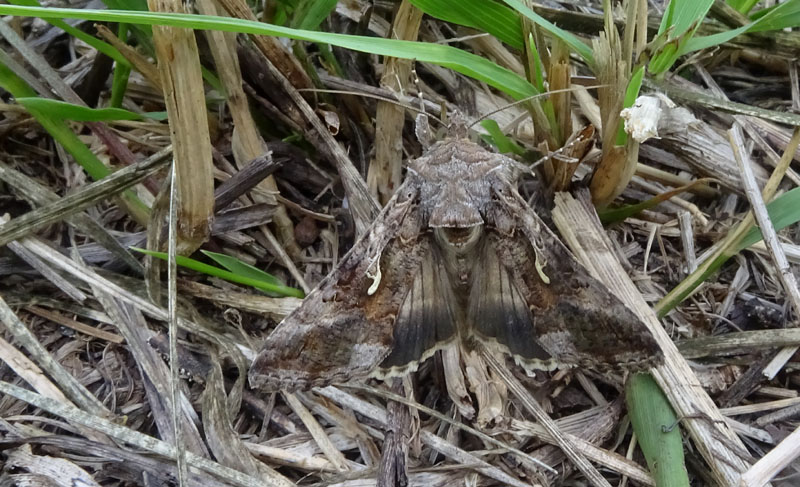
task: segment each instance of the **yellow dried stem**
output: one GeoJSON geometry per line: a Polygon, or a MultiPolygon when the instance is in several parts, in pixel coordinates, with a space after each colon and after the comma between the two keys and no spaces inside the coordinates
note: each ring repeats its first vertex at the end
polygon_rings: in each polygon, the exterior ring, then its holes
{"type": "MultiPolygon", "coordinates": [[[[377,107],[375,143],[375,158],[370,162],[367,183],[371,193],[376,196],[381,204],[386,204],[402,181],[402,132],[404,123],[405,109],[393,103],[379,102],[377,107]]],[[[389,36],[394,39],[413,40],[417,38],[422,17],[422,11],[415,7],[407,0],[403,0],[398,9],[389,36]]],[[[386,58],[380,86],[401,93],[407,84],[410,76],[412,64],[410,60],[395,58],[386,58]]]]}
{"type": "MultiPolygon", "coordinates": [[[[213,167],[203,84],[197,47],[193,30],[162,26],[153,26],[153,36],[164,97],[167,109],[174,155],[174,168],[177,172],[177,183],[179,188],[178,227],[178,252],[183,255],[191,253],[206,241],[210,233],[210,225],[213,214],[213,167]]],[[[183,4],[176,0],[148,0],[150,11],[185,13],[183,4]]]]}
{"type": "Polygon", "coordinates": [[[553,46],[548,73],[549,88],[552,92],[549,96],[554,110],[558,131],[555,135],[557,144],[560,148],[566,140],[572,133],[571,100],[571,73],[569,53],[569,49],[563,42],[555,41],[553,46]]]}
{"type": "MultiPolygon", "coordinates": [[[[620,115],[631,75],[631,57],[634,46],[634,37],[632,32],[626,30],[626,37],[623,43],[612,20],[609,6],[605,20],[605,30],[593,43],[597,71],[599,104],[602,117],[602,157],[590,185],[593,202],[600,207],[607,205],[622,192],[634,174],[638,160],[638,143],[629,138],[625,146],[618,146],[616,140],[621,121],[620,115]]],[[[628,13],[634,22],[637,16],[634,8],[629,8],[628,13]]],[[[631,22],[630,29],[634,29],[636,24],[631,22]]],[[[635,0],[628,6],[635,6],[635,0]]]]}
{"type": "MultiPolygon", "coordinates": [[[[242,87],[243,83],[235,45],[235,34],[216,31],[208,31],[209,45],[220,79],[224,86],[234,126],[234,134],[232,141],[235,162],[240,169],[253,159],[262,155],[268,150],[251,115],[247,98],[242,87]]],[[[278,205],[272,219],[275,226],[278,239],[289,255],[293,257],[299,256],[301,251],[295,240],[293,223],[283,205],[278,205]]],[[[274,204],[278,204],[274,196],[279,192],[274,177],[269,176],[257,185],[259,192],[253,194],[254,201],[274,204]]],[[[200,12],[207,15],[221,15],[212,0],[198,0],[197,7],[200,12]]]]}
{"type": "MultiPolygon", "coordinates": [[[[290,82],[297,89],[307,89],[313,87],[313,83],[296,58],[283,46],[278,38],[272,36],[250,35],[251,39],[258,48],[290,82]]],[[[255,21],[259,21],[246,2],[242,0],[219,0],[219,3],[232,17],[255,21]]]]}
{"type": "Polygon", "coordinates": [[[162,90],[160,75],[156,66],[155,66],[135,49],[121,40],[109,29],[105,25],[99,24],[95,24],[95,28],[100,36],[115,48],[129,61],[136,71],[142,74],[154,88],[160,91],[162,90]]]}
{"type": "MultiPolygon", "coordinates": [[[[552,137],[555,143],[550,149],[555,150],[563,147],[566,140],[572,134],[571,91],[571,72],[569,54],[569,50],[563,42],[554,41],[548,72],[548,85],[551,92],[549,98],[554,113],[556,126],[552,130],[552,137]]],[[[549,176],[548,182],[558,191],[566,189],[569,184],[569,179],[565,179],[566,173],[573,173],[568,169],[571,164],[555,159],[549,159],[545,164],[545,175],[549,176]]]]}
{"type": "Polygon", "coordinates": [[[617,185],[618,181],[622,178],[626,168],[626,162],[629,157],[625,146],[614,146],[608,149],[604,148],[602,161],[598,166],[592,178],[590,189],[594,203],[599,206],[604,206],[616,197],[617,185]]]}

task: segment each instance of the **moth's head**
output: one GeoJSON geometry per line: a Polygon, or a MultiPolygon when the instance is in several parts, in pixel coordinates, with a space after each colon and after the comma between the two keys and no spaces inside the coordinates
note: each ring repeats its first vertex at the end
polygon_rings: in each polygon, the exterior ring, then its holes
{"type": "Polygon", "coordinates": [[[447,133],[446,138],[453,139],[459,139],[463,140],[468,138],[468,127],[466,118],[459,112],[454,112],[451,116],[447,128],[447,133]]]}
{"type": "Polygon", "coordinates": [[[468,139],[469,129],[466,118],[459,112],[456,111],[451,114],[445,126],[446,131],[443,133],[440,128],[437,135],[431,128],[429,119],[427,115],[423,113],[418,114],[415,121],[415,135],[425,151],[431,148],[438,141],[442,141],[442,134],[445,140],[450,139],[464,140],[468,139]]]}

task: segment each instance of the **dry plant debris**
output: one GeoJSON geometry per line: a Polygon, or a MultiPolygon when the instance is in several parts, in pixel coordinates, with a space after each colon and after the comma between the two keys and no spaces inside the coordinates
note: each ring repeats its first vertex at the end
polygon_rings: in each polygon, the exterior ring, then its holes
{"type": "MultiPolygon", "coordinates": [[[[186,12],[248,20],[247,28],[187,30],[191,23],[150,27],[144,18],[87,9],[124,7],[110,1],[73,3],[55,19],[27,8],[0,4],[0,60],[0,485],[416,486],[683,485],[798,485],[800,476],[800,292],[798,288],[800,197],[800,95],[798,14],[774,28],[742,33],[708,49],[679,53],[680,26],[659,38],[661,2],[568,2],[445,0],[362,1],[268,0],[254,10],[243,0],[141,1],[152,12],[186,12]],[[667,359],[647,376],[658,395],[644,398],[667,408],[675,420],[647,425],[679,449],[678,473],[660,470],[640,429],[650,414],[629,376],[578,368],[532,374],[481,349],[465,356],[439,351],[406,378],[268,394],[248,388],[247,370],[266,336],[333,269],[401,183],[408,159],[420,156],[441,125],[426,133],[413,123],[421,110],[434,120],[459,111],[475,124],[472,136],[516,157],[524,171],[519,191],[555,229],[582,263],[648,325],[667,359]],[[255,34],[258,22],[295,40],[255,34]],[[421,44],[384,44],[383,39],[417,41],[421,44]],[[173,257],[167,266],[157,253],[173,257]]],[[[742,2],[695,2],[707,6],[708,17],[683,29],[696,39],[760,22],[742,2]]]]}

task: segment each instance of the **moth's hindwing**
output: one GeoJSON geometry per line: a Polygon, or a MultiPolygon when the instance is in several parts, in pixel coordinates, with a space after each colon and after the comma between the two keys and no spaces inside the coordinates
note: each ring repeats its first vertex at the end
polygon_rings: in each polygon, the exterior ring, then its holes
{"type": "Polygon", "coordinates": [[[419,364],[435,352],[458,337],[457,311],[451,285],[441,258],[436,250],[432,237],[429,233],[421,237],[426,241],[426,253],[399,310],[394,325],[392,352],[381,364],[375,375],[379,377],[399,376],[416,369],[419,364]]]}
{"type": "Polygon", "coordinates": [[[498,252],[498,243],[503,239],[491,231],[483,240],[480,252],[481,258],[476,261],[472,274],[472,281],[467,318],[467,322],[473,335],[491,348],[497,348],[501,351],[513,355],[519,363],[532,368],[551,370],[559,365],[553,354],[549,352],[539,343],[529,301],[533,296],[529,293],[523,294],[520,289],[527,290],[519,281],[519,275],[532,270],[527,268],[528,260],[512,261],[504,255],[502,259],[498,252]]]}

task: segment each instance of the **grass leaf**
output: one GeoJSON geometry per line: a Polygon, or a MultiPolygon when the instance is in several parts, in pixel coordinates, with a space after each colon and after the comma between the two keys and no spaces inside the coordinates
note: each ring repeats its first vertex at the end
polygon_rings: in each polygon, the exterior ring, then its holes
{"type": "MultiPolygon", "coordinates": [[[[79,138],[64,120],[52,116],[48,111],[31,107],[28,111],[37,121],[75,160],[95,181],[99,180],[110,174],[110,170],[103,163],[79,138]]],[[[36,98],[38,94],[23,80],[4,64],[0,63],[0,87],[10,93],[15,99],[36,98]]],[[[137,222],[147,222],[149,209],[132,191],[126,191],[121,196],[126,208],[137,222]]]]}
{"type": "MultiPolygon", "coordinates": [[[[218,277],[225,280],[253,287],[269,293],[274,293],[283,296],[303,298],[305,294],[301,290],[283,285],[277,285],[273,283],[245,276],[241,276],[233,272],[209,265],[191,258],[180,256],[176,256],[176,263],[181,266],[190,269],[212,276],[218,277]]],[[[130,247],[132,250],[164,260],[168,260],[168,253],[152,251],[135,247],[130,247]]]]}
{"type": "Polygon", "coordinates": [[[230,271],[239,275],[278,285],[285,285],[281,280],[274,276],[240,260],[234,257],[219,253],[203,250],[201,252],[230,271]]]}
{"type": "Polygon", "coordinates": [[[410,0],[412,4],[427,14],[445,21],[477,29],[489,33],[501,41],[516,49],[523,49],[523,35],[518,13],[498,2],[488,2],[484,0],[410,0]]]}
{"type": "Polygon", "coordinates": [[[643,211],[651,208],[677,195],[689,190],[695,186],[708,183],[715,180],[712,178],[702,178],[693,181],[687,184],[659,194],[645,201],[639,203],[612,209],[606,209],[599,212],[598,216],[603,224],[607,225],[622,221],[643,211]]]}
{"type": "Polygon", "coordinates": [[[125,109],[115,108],[108,108],[96,109],[57,100],[39,97],[21,97],[16,99],[17,102],[26,108],[29,112],[38,110],[47,112],[49,116],[59,119],[86,122],[114,121],[115,120],[141,120],[147,118],[158,120],[166,120],[166,112],[154,112],[142,115],[135,113],[125,109]]]}
{"type": "MultiPolygon", "coordinates": [[[[762,239],[761,231],[754,225],[741,239],[731,252],[727,252],[720,255],[711,262],[704,263],[656,304],[655,311],[660,318],[664,316],[692,293],[706,280],[712,275],[729,259],[737,253],[756,243],[762,239]]],[[[767,206],[769,216],[776,231],[800,221],[800,188],[794,188],[771,201],[767,206]]]]}
{"type": "Polygon", "coordinates": [[[661,22],[658,33],[662,34],[671,29],[671,38],[677,38],[685,34],[690,30],[694,30],[705,17],[713,4],[715,0],[670,0],[661,22]]]}
{"type": "MultiPolygon", "coordinates": [[[[71,36],[84,42],[88,45],[111,58],[117,63],[123,65],[130,66],[128,60],[113,46],[57,18],[50,18],[48,23],[62,30],[71,36]]],[[[15,5],[37,7],[42,8],[37,0],[9,0],[10,3],[15,5]]]]}
{"type": "Polygon", "coordinates": [[[685,467],[682,441],[680,430],[677,426],[678,420],[669,402],[661,389],[650,375],[638,373],[631,376],[626,384],[626,399],[633,428],[657,487],[689,487],[688,475],[685,467]]]}
{"type": "MultiPolygon", "coordinates": [[[[626,89],[626,94],[623,103],[623,108],[629,108],[633,106],[640,92],[643,80],[645,70],[644,66],[640,66],[633,74],[626,89]]],[[[620,123],[616,137],[616,145],[622,146],[626,144],[628,135],[625,129],[625,123],[620,123]]]]}
{"type": "MultiPolygon", "coordinates": [[[[800,221],[800,188],[795,188],[778,197],[767,205],[769,217],[776,231],[780,230],[800,221]]],[[[761,230],[755,225],[744,237],[737,247],[737,251],[741,251],[762,240],[761,230]]]]}
{"type": "Polygon", "coordinates": [[[321,24],[330,14],[336,6],[338,0],[304,0],[296,10],[293,15],[293,26],[299,29],[312,30],[318,29],[321,24]]]}
{"type": "Polygon", "coordinates": [[[737,28],[708,36],[690,39],[681,51],[681,55],[719,45],[747,32],[763,32],[800,26],[800,0],[788,0],[788,1],[759,13],[753,16],[754,22],[737,28]]]}
{"type": "Polygon", "coordinates": [[[525,152],[525,150],[513,140],[504,134],[495,120],[487,119],[480,122],[480,125],[489,133],[482,138],[496,147],[500,153],[512,153],[522,156],[525,152]]]}
{"type": "Polygon", "coordinates": [[[44,18],[77,18],[95,21],[124,22],[133,24],[164,25],[201,30],[214,30],[252,34],[288,37],[293,39],[330,44],[356,51],[433,63],[453,70],[486,83],[506,93],[517,100],[537,93],[533,85],[513,72],[481,57],[447,45],[302,30],[268,24],[260,22],[226,17],[156,12],[26,7],[0,4],[0,15],[30,16],[44,18]]]}
{"type": "Polygon", "coordinates": [[[582,57],[587,64],[594,67],[594,57],[592,49],[580,39],[576,36],[569,32],[561,29],[537,14],[529,7],[519,0],[502,0],[508,5],[532,21],[546,31],[559,39],[570,47],[575,52],[582,57]]]}

